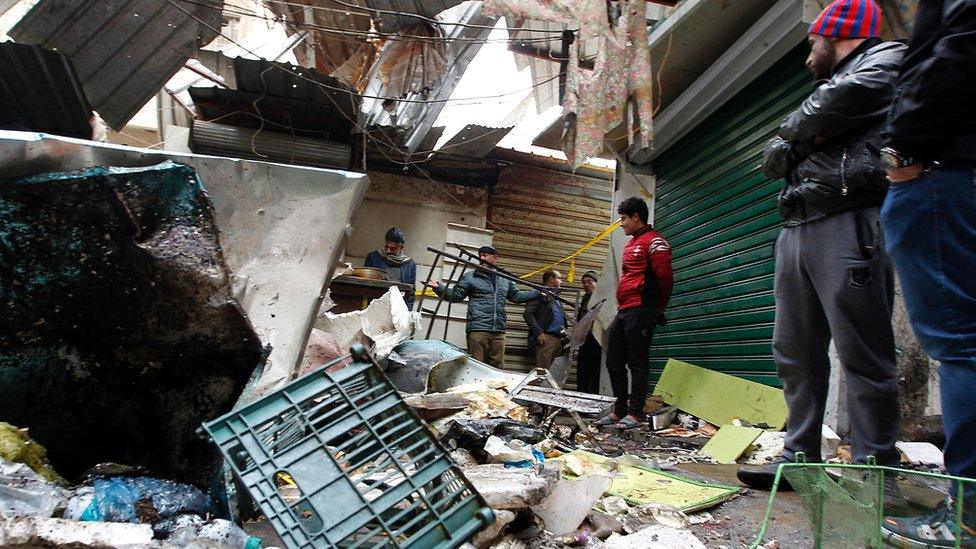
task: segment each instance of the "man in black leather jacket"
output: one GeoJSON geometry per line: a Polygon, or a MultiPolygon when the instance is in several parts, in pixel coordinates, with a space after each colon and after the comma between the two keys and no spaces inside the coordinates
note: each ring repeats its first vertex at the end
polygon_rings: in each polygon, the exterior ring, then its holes
{"type": "Polygon", "coordinates": [[[777,206],[785,222],[775,245],[775,312],[773,351],[788,407],[787,435],[782,459],[772,465],[739,469],[739,479],[756,488],[770,487],[778,463],[792,460],[802,451],[808,461],[819,461],[830,368],[828,347],[832,339],[846,375],[846,390],[854,461],[864,463],[870,455],[883,465],[897,464],[900,456],[895,448],[900,426],[897,373],[891,316],[894,282],[891,264],[884,250],[878,212],[887,187],[879,155],[881,133],[906,45],[878,39],[881,13],[872,0],[834,0],[807,31],[812,52],[805,63],[820,81],[813,93],[783,121],[777,134],[765,148],[763,170],[769,178],[786,178],[777,206]]]}

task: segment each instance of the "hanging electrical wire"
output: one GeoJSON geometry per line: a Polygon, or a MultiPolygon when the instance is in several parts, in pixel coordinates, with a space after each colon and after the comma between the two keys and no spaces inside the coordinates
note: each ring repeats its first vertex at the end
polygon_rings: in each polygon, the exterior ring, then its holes
{"type": "MultiPolygon", "coordinates": [[[[289,20],[288,24],[302,30],[312,30],[338,36],[352,36],[368,40],[413,41],[470,42],[486,44],[495,43],[517,43],[521,44],[536,43],[550,43],[557,39],[544,37],[508,38],[489,38],[439,37],[424,35],[416,35],[397,33],[386,33],[375,30],[355,30],[343,29],[295,20],[289,20]]],[[[277,18],[246,11],[239,8],[229,7],[203,0],[176,0],[182,3],[221,11],[228,14],[274,22],[277,18]]],[[[481,25],[466,25],[420,17],[441,26],[459,26],[503,30],[509,30],[505,27],[493,27],[481,25]]],[[[517,28],[512,30],[530,32],[538,31],[553,34],[558,32],[561,36],[562,31],[552,31],[541,29],[517,28]]],[[[356,14],[368,17],[368,14],[356,14]]],[[[414,14],[401,13],[406,16],[414,14]]],[[[306,7],[317,8],[316,6],[304,6],[306,7]]],[[[298,6],[302,4],[293,4],[298,6]]]]}
{"type": "MultiPolygon", "coordinates": [[[[306,77],[299,72],[291,71],[280,65],[274,65],[279,69],[290,73],[297,78],[310,82],[325,89],[342,93],[356,95],[363,98],[404,103],[432,104],[437,103],[456,103],[466,101],[478,101],[492,99],[496,99],[530,91],[537,87],[558,79],[560,75],[558,74],[535,83],[526,88],[492,95],[462,98],[428,99],[409,99],[386,96],[359,94],[351,90],[325,84],[306,77]]],[[[187,0],[165,0],[169,3],[207,28],[228,40],[256,58],[261,59],[261,57],[253,51],[201,19],[191,12],[178,5],[176,1],[189,1],[187,0]]]]}

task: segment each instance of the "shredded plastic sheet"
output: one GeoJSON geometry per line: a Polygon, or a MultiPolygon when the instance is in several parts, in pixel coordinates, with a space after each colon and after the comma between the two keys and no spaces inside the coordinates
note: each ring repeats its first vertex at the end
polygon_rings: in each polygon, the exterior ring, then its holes
{"type": "Polygon", "coordinates": [[[506,16],[514,20],[531,19],[579,26],[579,38],[570,49],[563,113],[566,121],[563,137],[563,150],[574,167],[581,165],[587,158],[598,155],[603,150],[605,133],[627,121],[628,144],[632,143],[633,130],[631,122],[636,114],[641,147],[648,147],[651,141],[653,109],[652,100],[653,81],[650,60],[650,49],[646,26],[646,0],[626,0],[614,25],[609,24],[606,2],[594,0],[485,0],[485,12],[506,16]],[[596,39],[597,45],[593,72],[580,71],[579,50],[588,39],[596,39]]]}

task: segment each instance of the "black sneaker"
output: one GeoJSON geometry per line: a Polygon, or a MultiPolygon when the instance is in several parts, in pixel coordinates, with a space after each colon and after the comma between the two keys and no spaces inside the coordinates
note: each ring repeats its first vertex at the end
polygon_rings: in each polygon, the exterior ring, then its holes
{"type": "MultiPolygon", "coordinates": [[[[882,532],[886,542],[897,547],[916,549],[928,549],[957,547],[956,533],[956,520],[957,516],[954,508],[950,505],[943,505],[923,516],[917,517],[894,517],[886,516],[882,524],[882,532]]],[[[976,531],[964,523],[961,526],[961,537],[958,546],[971,549],[976,548],[976,531]]]]}
{"type": "MultiPolygon", "coordinates": [[[[753,489],[768,490],[772,489],[778,466],[785,463],[794,463],[782,456],[767,464],[751,466],[742,466],[737,471],[737,477],[739,481],[753,489]]],[[[781,476],[778,490],[789,491],[793,491],[792,487],[785,477],[781,476]]]]}

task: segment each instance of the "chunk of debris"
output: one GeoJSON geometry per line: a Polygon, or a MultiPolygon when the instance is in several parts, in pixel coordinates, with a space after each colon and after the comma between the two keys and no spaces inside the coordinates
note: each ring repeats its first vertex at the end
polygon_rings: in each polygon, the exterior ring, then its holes
{"type": "Polygon", "coordinates": [[[487,464],[462,469],[464,476],[473,484],[476,491],[482,495],[489,506],[494,509],[511,510],[525,509],[541,503],[552,491],[559,479],[559,469],[554,467],[530,468],[508,468],[501,464],[487,464]]]}
{"type": "Polygon", "coordinates": [[[492,543],[499,539],[505,529],[511,522],[515,520],[515,513],[508,510],[494,509],[495,518],[495,522],[474,536],[471,543],[478,549],[485,549],[492,546],[492,543]]]}
{"type": "Polygon", "coordinates": [[[753,442],[751,446],[739,461],[740,464],[757,465],[768,463],[780,457],[783,451],[785,442],[785,432],[775,431],[763,431],[753,442]]]}
{"type": "Polygon", "coordinates": [[[925,442],[910,442],[900,441],[896,443],[896,448],[904,454],[906,461],[914,465],[919,465],[934,466],[944,468],[944,459],[942,451],[933,444],[925,442]]]}
{"type": "Polygon", "coordinates": [[[599,475],[592,475],[572,480],[565,480],[558,483],[547,498],[537,505],[532,506],[531,510],[544,522],[546,530],[556,535],[568,534],[576,530],[590,512],[595,503],[609,487],[612,481],[610,477],[599,475]]]}
{"type": "MultiPolygon", "coordinates": [[[[651,468],[644,464],[630,460],[619,459],[615,460],[580,450],[568,454],[584,458],[589,462],[607,466],[612,463],[616,465],[616,473],[607,494],[624,498],[630,504],[639,505],[649,503],[658,503],[671,505],[686,513],[714,506],[730,498],[739,493],[739,488],[715,483],[706,483],[651,468]]],[[[555,459],[564,461],[566,456],[555,459]]]]}
{"type": "Polygon", "coordinates": [[[629,535],[612,534],[605,542],[605,549],[673,549],[677,548],[688,549],[706,549],[706,547],[694,534],[687,530],[683,530],[655,524],[629,535]]]}
{"type": "Polygon", "coordinates": [[[822,425],[821,450],[821,458],[825,460],[829,459],[835,456],[842,442],[841,438],[827,425],[822,425]]]}
{"type": "Polygon", "coordinates": [[[68,493],[58,485],[45,479],[24,463],[12,463],[0,458],[0,518],[10,518],[30,516],[43,517],[52,517],[57,509],[63,508],[68,498],[68,493]]]}
{"type": "Polygon", "coordinates": [[[405,402],[418,413],[421,418],[429,421],[453,414],[466,408],[472,402],[463,395],[448,393],[436,393],[424,395],[411,395],[404,398],[405,402]]]}
{"type": "Polygon", "coordinates": [[[89,547],[147,547],[153,542],[153,529],[147,524],[141,524],[75,521],[56,518],[24,517],[26,518],[0,519],[0,547],[36,547],[65,546],[82,548],[89,547]]]}
{"type": "Polygon", "coordinates": [[[651,503],[635,507],[631,507],[623,521],[624,528],[627,533],[634,533],[651,524],[658,524],[677,529],[686,529],[691,525],[688,516],[671,505],[651,503]]]}

